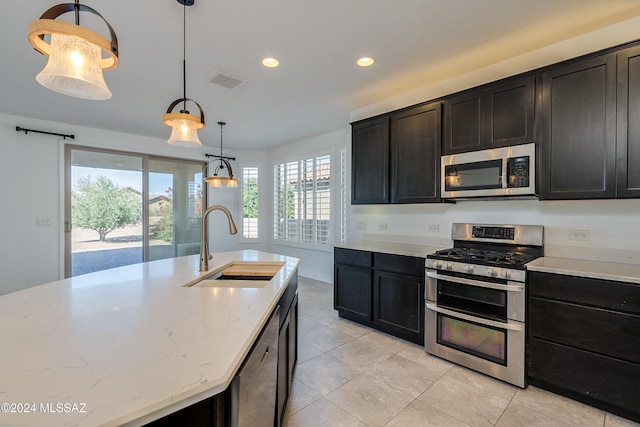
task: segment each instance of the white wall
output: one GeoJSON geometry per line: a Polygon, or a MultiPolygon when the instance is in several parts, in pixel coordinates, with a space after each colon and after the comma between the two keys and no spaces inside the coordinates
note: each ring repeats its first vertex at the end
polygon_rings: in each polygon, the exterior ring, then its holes
{"type": "MultiPolygon", "coordinates": [[[[339,130],[276,148],[269,151],[269,189],[273,188],[273,165],[279,162],[296,159],[300,156],[312,154],[329,150],[332,155],[332,189],[336,189],[331,202],[336,202],[340,179],[339,162],[341,149],[347,146],[350,139],[349,128],[344,128],[339,130]]],[[[333,248],[307,245],[290,245],[274,241],[272,235],[270,235],[269,251],[285,255],[301,258],[300,275],[325,282],[333,282],[333,248]]],[[[273,212],[273,205],[272,190],[269,190],[269,205],[270,213],[273,212]]],[[[334,206],[332,214],[334,218],[338,218],[340,206],[334,206]]],[[[338,232],[337,221],[333,221],[336,226],[333,230],[334,235],[338,232]]],[[[268,229],[272,229],[270,223],[268,229]]],[[[273,219],[272,213],[269,218],[273,219]]]]}
{"type": "Polygon", "coordinates": [[[544,225],[545,254],[555,256],[568,256],[594,260],[603,260],[640,263],[640,199],[624,200],[547,201],[521,200],[466,201],[450,204],[352,206],[349,241],[358,241],[364,239],[395,242],[431,243],[437,246],[450,244],[451,223],[456,222],[465,222],[495,224],[523,224],[544,225]],[[587,241],[569,240],[569,230],[588,230],[591,238],[587,241]],[[429,232],[429,225],[438,226],[439,232],[429,232]],[[387,231],[379,231],[380,224],[386,224],[387,231]]]}

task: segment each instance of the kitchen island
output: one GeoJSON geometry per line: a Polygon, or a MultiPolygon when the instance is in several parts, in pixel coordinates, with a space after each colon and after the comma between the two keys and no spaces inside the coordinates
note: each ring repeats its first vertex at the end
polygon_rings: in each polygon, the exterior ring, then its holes
{"type": "Polygon", "coordinates": [[[0,384],[0,426],[99,426],[142,425],[225,391],[291,281],[297,274],[299,259],[250,250],[214,253],[207,273],[200,273],[198,255],[154,261],[83,275],[30,288],[0,297],[0,365],[2,369],[0,384]],[[261,288],[215,287],[184,287],[202,277],[224,269],[235,261],[283,262],[282,268],[261,288]]]}

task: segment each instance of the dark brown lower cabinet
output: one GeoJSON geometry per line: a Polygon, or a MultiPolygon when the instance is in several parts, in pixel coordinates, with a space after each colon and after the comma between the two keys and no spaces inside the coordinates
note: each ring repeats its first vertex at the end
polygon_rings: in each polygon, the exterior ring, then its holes
{"type": "Polygon", "coordinates": [[[640,285],[635,284],[538,272],[529,272],[528,281],[529,302],[528,339],[528,372],[530,384],[543,388],[636,421],[640,421],[640,330],[640,285]]]}
{"type": "Polygon", "coordinates": [[[373,305],[374,321],[378,329],[418,344],[424,344],[424,278],[400,273],[376,270],[374,278],[374,287],[373,292],[374,296],[373,305]]]}
{"type": "Polygon", "coordinates": [[[334,248],[334,307],[338,312],[339,316],[371,327],[409,341],[424,345],[424,258],[338,248],[334,248]]]}

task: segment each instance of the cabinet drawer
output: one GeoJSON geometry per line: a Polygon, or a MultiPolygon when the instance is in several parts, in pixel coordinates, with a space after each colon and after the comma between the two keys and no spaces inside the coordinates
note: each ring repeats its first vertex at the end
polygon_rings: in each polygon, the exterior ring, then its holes
{"type": "Polygon", "coordinates": [[[334,262],[336,263],[356,266],[367,267],[372,267],[372,253],[367,251],[339,248],[334,248],[334,262]]]}
{"type": "Polygon", "coordinates": [[[401,273],[408,275],[420,276],[424,276],[425,272],[425,259],[416,257],[397,255],[378,253],[374,253],[374,265],[376,269],[401,273]]]}
{"type": "Polygon", "coordinates": [[[640,316],[625,314],[603,309],[582,306],[568,303],[535,298],[530,299],[529,316],[529,324],[532,337],[539,338],[598,353],[640,364],[640,316]]]}
{"type": "Polygon", "coordinates": [[[640,378],[640,365],[626,362],[537,339],[530,339],[529,344],[529,374],[532,384],[544,387],[550,385],[569,392],[569,396],[600,407],[605,403],[619,409],[615,411],[631,418],[638,419],[640,415],[640,393],[638,393],[638,378],[640,378]],[[535,380],[542,380],[542,384],[535,380]]]}
{"type": "Polygon", "coordinates": [[[538,272],[529,272],[529,288],[531,296],[541,297],[573,302],[630,313],[640,314],[640,285],[613,281],[538,272]]]}

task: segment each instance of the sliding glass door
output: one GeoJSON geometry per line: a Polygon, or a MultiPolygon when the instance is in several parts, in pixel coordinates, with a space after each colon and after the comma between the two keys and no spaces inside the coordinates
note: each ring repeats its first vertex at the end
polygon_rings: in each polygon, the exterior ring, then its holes
{"type": "Polygon", "coordinates": [[[202,164],[197,164],[190,162],[180,162],[173,160],[149,159],[149,196],[148,200],[149,236],[149,254],[148,259],[152,260],[199,253],[202,210],[202,164]]]}
{"type": "Polygon", "coordinates": [[[199,253],[201,215],[203,203],[202,182],[203,163],[155,157],[72,146],[66,146],[65,248],[65,277],[152,260],[199,253]]]}

